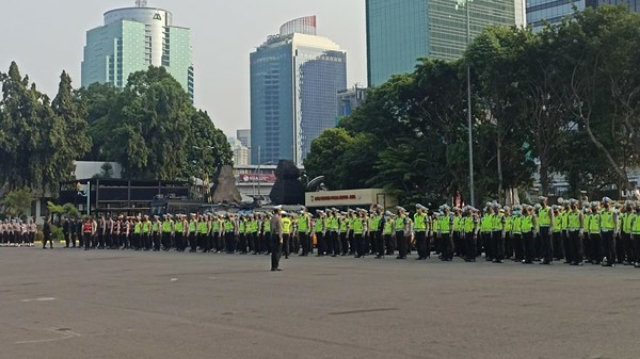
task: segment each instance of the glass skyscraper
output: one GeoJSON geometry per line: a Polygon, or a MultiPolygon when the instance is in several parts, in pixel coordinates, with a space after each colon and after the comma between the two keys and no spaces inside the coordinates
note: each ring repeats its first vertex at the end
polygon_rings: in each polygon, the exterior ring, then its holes
{"type": "Polygon", "coordinates": [[[574,5],[578,11],[582,11],[587,7],[595,7],[606,4],[615,5],[623,4],[628,7],[631,12],[640,12],[640,0],[526,0],[526,5],[527,21],[528,25],[532,27],[533,31],[539,31],[543,29],[546,22],[553,24],[559,23],[563,18],[572,14],[574,5]]]}
{"type": "MultiPolygon", "coordinates": [[[[467,46],[467,26],[465,5],[461,5],[455,0],[366,0],[368,75],[369,86],[377,86],[389,80],[392,75],[413,72],[419,58],[451,60],[460,58],[467,46]]],[[[478,35],[482,30],[491,25],[525,26],[524,0],[474,0],[469,2],[470,22],[470,33],[472,38],[478,35]]]]}
{"type": "Polygon", "coordinates": [[[250,57],[251,99],[251,154],[253,164],[273,162],[283,159],[291,159],[300,166],[310,149],[311,142],[321,134],[325,129],[334,127],[338,111],[336,100],[338,91],[346,88],[346,75],[347,55],[332,40],[316,35],[316,17],[305,17],[288,22],[281,27],[279,34],[270,36],[250,57]]]}
{"type": "Polygon", "coordinates": [[[146,2],[137,1],[138,6],[113,10],[104,13],[104,25],[88,31],[86,37],[86,45],[84,49],[84,59],[81,66],[81,84],[86,87],[93,83],[109,83],[119,88],[123,88],[127,82],[128,76],[132,73],[145,70],[151,65],[164,67],[183,87],[189,94],[193,102],[194,90],[194,71],[192,61],[191,36],[189,28],[172,26],[172,14],[165,10],[146,7],[146,2]]]}

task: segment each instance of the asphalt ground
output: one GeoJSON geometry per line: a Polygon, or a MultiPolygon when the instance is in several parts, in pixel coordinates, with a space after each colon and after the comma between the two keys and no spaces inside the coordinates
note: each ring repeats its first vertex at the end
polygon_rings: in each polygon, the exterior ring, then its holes
{"type": "Polygon", "coordinates": [[[605,268],[597,266],[572,267],[560,264],[546,266],[509,263],[418,262],[414,260],[295,257],[282,261],[283,272],[270,272],[269,256],[254,256],[63,249],[45,250],[37,248],[0,248],[0,358],[14,359],[185,358],[361,358],[365,359],[418,358],[640,358],[640,269],[626,267],[605,268]]]}

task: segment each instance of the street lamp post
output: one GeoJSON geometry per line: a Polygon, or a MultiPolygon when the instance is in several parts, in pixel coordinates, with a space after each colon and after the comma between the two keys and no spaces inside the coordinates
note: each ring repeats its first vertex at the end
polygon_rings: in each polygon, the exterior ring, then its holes
{"type": "Polygon", "coordinates": [[[200,150],[202,151],[202,162],[201,166],[202,172],[202,179],[201,177],[202,185],[202,191],[203,203],[205,200],[205,178],[206,174],[205,165],[205,154],[207,150],[212,150],[215,148],[211,146],[200,147],[196,146],[192,146],[193,149],[200,150]]]}
{"type": "MultiPolygon", "coordinates": [[[[467,62],[466,72],[467,82],[467,100],[468,134],[469,165],[469,172],[470,205],[475,207],[474,178],[473,132],[472,126],[473,124],[472,114],[471,97],[471,71],[470,66],[467,62]]],[[[467,46],[471,43],[470,24],[470,3],[474,0],[459,0],[456,9],[461,5],[465,5],[466,15],[466,36],[467,46]]]]}

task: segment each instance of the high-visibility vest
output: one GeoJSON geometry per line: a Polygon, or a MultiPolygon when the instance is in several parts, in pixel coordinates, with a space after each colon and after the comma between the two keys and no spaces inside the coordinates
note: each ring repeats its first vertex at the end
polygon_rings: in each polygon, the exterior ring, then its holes
{"type": "Polygon", "coordinates": [[[576,231],[580,230],[580,213],[575,211],[573,211],[567,215],[568,217],[568,230],[571,231],[576,231]]]}
{"type": "Polygon", "coordinates": [[[443,233],[449,233],[451,230],[451,217],[448,215],[444,215],[440,222],[439,226],[439,230],[443,233]]]}
{"type": "Polygon", "coordinates": [[[396,232],[399,232],[404,231],[404,226],[405,218],[403,217],[397,217],[396,220],[396,224],[395,228],[396,232]]]}
{"type": "Polygon", "coordinates": [[[504,223],[503,221],[504,217],[502,214],[498,214],[493,216],[492,225],[492,231],[494,231],[495,232],[504,230],[504,223]]]}
{"type": "Polygon", "coordinates": [[[184,229],[183,222],[181,221],[179,221],[175,223],[175,231],[179,233],[182,233],[184,229]]]}
{"type": "Polygon", "coordinates": [[[361,234],[364,232],[364,228],[362,220],[361,220],[357,219],[359,220],[354,221],[354,234],[361,234]]]}
{"type": "Polygon", "coordinates": [[[134,234],[140,234],[142,229],[142,223],[140,222],[136,222],[134,226],[134,234]]]}
{"type": "Polygon", "coordinates": [[[288,218],[283,218],[282,220],[283,234],[290,234],[291,230],[292,222],[292,220],[288,218]]]}
{"type": "Polygon", "coordinates": [[[91,233],[92,231],[92,223],[88,222],[83,225],[83,232],[86,233],[91,233]]]}
{"type": "Polygon", "coordinates": [[[417,213],[415,214],[414,215],[414,228],[416,232],[422,232],[426,231],[426,219],[427,215],[425,213],[419,214],[421,213],[417,213]]]}
{"type": "Polygon", "coordinates": [[[463,228],[465,233],[471,233],[474,231],[475,227],[475,220],[473,216],[468,216],[463,218],[463,228]]]}
{"type": "Polygon", "coordinates": [[[521,235],[522,233],[522,219],[523,219],[522,215],[517,215],[512,218],[512,233],[515,235],[521,235]]]}
{"type": "Polygon", "coordinates": [[[148,233],[150,228],[150,223],[148,222],[144,222],[142,226],[142,232],[144,233],[148,233]]]}
{"type": "Polygon", "coordinates": [[[493,215],[490,215],[486,214],[481,218],[480,230],[484,233],[492,232],[493,228],[493,215]]]}
{"type": "Polygon", "coordinates": [[[389,218],[386,222],[385,220],[384,229],[384,233],[385,235],[389,235],[393,233],[393,220],[392,222],[389,218]]]}
{"type": "Polygon", "coordinates": [[[233,222],[229,219],[228,219],[224,221],[224,226],[225,232],[233,232],[235,228],[233,222]]]}
{"type": "Polygon", "coordinates": [[[513,217],[511,216],[506,216],[505,219],[504,228],[507,233],[511,233],[513,229],[513,217]]]}
{"type": "Polygon", "coordinates": [[[301,215],[297,220],[297,222],[298,232],[307,232],[309,228],[308,227],[308,217],[305,215],[301,215]]]}
{"type": "Polygon", "coordinates": [[[162,226],[163,232],[168,233],[172,232],[171,231],[171,222],[169,221],[164,221],[162,224],[162,226]]]}
{"type": "Polygon", "coordinates": [[[548,207],[544,208],[539,209],[538,222],[539,226],[544,227],[549,227],[551,223],[550,214],[551,209],[548,207]]]}
{"type": "MultiPolygon", "coordinates": [[[[318,233],[322,232],[324,229],[324,223],[323,218],[317,218],[315,222],[315,232],[318,233]]],[[[344,223],[346,223],[346,220],[343,220],[344,223]]]]}
{"type": "Polygon", "coordinates": [[[266,233],[270,233],[271,231],[271,224],[270,220],[266,219],[264,223],[264,232],[266,233]]]}
{"type": "Polygon", "coordinates": [[[630,213],[626,212],[628,213],[624,213],[623,218],[622,227],[622,231],[625,233],[631,233],[632,219],[634,215],[635,214],[630,213]]]}
{"type": "Polygon", "coordinates": [[[196,230],[196,222],[193,220],[192,219],[189,223],[189,228],[188,226],[189,232],[190,233],[194,233],[196,230]]]}
{"type": "Polygon", "coordinates": [[[246,222],[244,221],[240,221],[239,224],[239,232],[241,233],[245,233],[246,229],[246,222]]]}
{"type": "Polygon", "coordinates": [[[200,223],[199,221],[197,228],[198,226],[198,232],[202,234],[206,234],[208,231],[208,223],[203,221],[201,221],[200,223]]]}
{"type": "Polygon", "coordinates": [[[600,215],[598,214],[593,214],[590,216],[589,223],[589,233],[592,234],[598,234],[600,231],[600,215]]]}
{"type": "MultiPolygon", "coordinates": [[[[340,229],[343,233],[347,231],[348,229],[348,223],[349,223],[347,219],[346,218],[342,218],[340,222],[340,229]]],[[[319,232],[323,230],[321,229],[318,231],[316,226],[316,232],[319,232]]]]}
{"type": "Polygon", "coordinates": [[[463,224],[462,217],[458,215],[455,215],[453,218],[453,230],[457,232],[462,231],[463,229],[462,222],[463,224]]]}
{"type": "Polygon", "coordinates": [[[631,229],[631,233],[634,235],[640,235],[640,217],[639,215],[634,213],[630,215],[631,229]]]}
{"type": "Polygon", "coordinates": [[[523,233],[528,233],[532,231],[533,229],[533,216],[531,215],[527,215],[522,218],[522,222],[521,227],[523,233]]]}
{"type": "Polygon", "coordinates": [[[612,231],[615,227],[613,217],[613,213],[609,210],[603,210],[601,213],[601,226],[603,231],[612,231]]]}
{"type": "Polygon", "coordinates": [[[381,219],[381,217],[377,215],[375,215],[371,220],[371,225],[370,223],[369,231],[370,231],[374,232],[379,230],[381,219]]]}
{"type": "Polygon", "coordinates": [[[159,222],[153,222],[152,228],[153,232],[158,232],[160,227],[159,222]]]}
{"type": "Polygon", "coordinates": [[[216,233],[219,232],[220,228],[220,221],[218,220],[214,220],[212,223],[212,232],[216,233]]]}

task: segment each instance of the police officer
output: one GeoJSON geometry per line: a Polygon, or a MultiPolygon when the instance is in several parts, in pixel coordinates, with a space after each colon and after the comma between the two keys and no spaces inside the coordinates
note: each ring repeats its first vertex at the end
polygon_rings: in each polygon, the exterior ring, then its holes
{"type": "Polygon", "coordinates": [[[418,256],[415,260],[425,260],[430,257],[430,252],[431,252],[429,243],[427,243],[428,218],[427,211],[428,211],[426,207],[420,204],[416,204],[416,212],[414,215],[414,223],[415,237],[418,256]]]}
{"type": "Polygon", "coordinates": [[[281,211],[282,235],[282,246],[284,250],[285,259],[289,259],[290,249],[290,244],[292,225],[293,227],[293,221],[289,218],[289,214],[285,211],[281,211]]]}
{"type": "Polygon", "coordinates": [[[582,265],[581,243],[584,233],[584,217],[582,212],[578,208],[578,201],[573,199],[570,200],[571,211],[567,213],[568,241],[569,243],[566,247],[568,251],[565,254],[566,258],[570,265],[582,265]]]}
{"type": "Polygon", "coordinates": [[[439,229],[438,236],[440,240],[442,248],[441,259],[443,261],[452,261],[453,257],[453,244],[452,240],[453,224],[453,218],[450,212],[450,207],[447,205],[442,205],[442,213],[440,221],[438,228],[439,229]]]}
{"type": "Polygon", "coordinates": [[[281,206],[274,207],[274,212],[273,216],[270,221],[271,239],[272,244],[271,253],[271,271],[282,271],[279,267],[282,246],[284,242],[283,224],[281,216],[282,215],[281,206]]]}
{"type": "Polygon", "coordinates": [[[600,226],[602,242],[602,246],[604,250],[604,256],[607,260],[603,260],[602,266],[613,267],[616,262],[616,242],[615,237],[618,233],[618,214],[611,208],[612,200],[605,196],[602,200],[603,208],[600,213],[600,226]]]}
{"type": "Polygon", "coordinates": [[[311,251],[312,244],[311,241],[311,227],[312,223],[311,219],[309,215],[304,208],[300,213],[300,215],[297,220],[297,226],[298,234],[302,250],[300,256],[308,256],[311,251]]]}
{"type": "Polygon", "coordinates": [[[538,218],[540,234],[541,251],[540,255],[541,259],[540,264],[547,265],[552,263],[553,257],[553,245],[551,235],[555,223],[554,220],[554,213],[551,208],[547,204],[547,198],[541,195],[540,200],[540,206],[538,218]]]}

